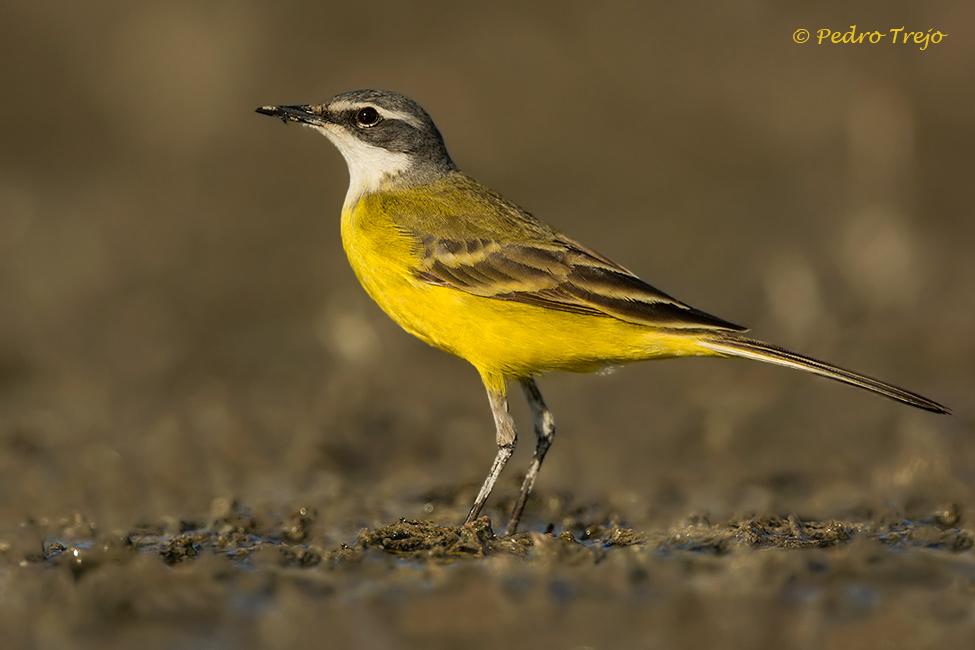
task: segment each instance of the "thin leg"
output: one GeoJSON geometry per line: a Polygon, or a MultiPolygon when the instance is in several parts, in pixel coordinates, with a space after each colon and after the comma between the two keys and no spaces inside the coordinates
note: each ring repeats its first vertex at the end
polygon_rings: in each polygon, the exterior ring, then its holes
{"type": "Polygon", "coordinates": [[[546,405],[534,380],[529,378],[521,381],[522,387],[533,413],[536,438],[536,446],[531,464],[525,476],[519,497],[514,507],[505,533],[510,535],[515,533],[545,456],[554,439],[555,429],[555,424],[553,415],[546,405]]]}
{"type": "Polygon", "coordinates": [[[488,396],[496,426],[496,437],[498,448],[497,455],[468,515],[465,523],[469,523],[476,519],[491,493],[498,478],[514,451],[517,435],[513,420],[508,410],[508,404],[505,394],[488,387],[488,396]]]}

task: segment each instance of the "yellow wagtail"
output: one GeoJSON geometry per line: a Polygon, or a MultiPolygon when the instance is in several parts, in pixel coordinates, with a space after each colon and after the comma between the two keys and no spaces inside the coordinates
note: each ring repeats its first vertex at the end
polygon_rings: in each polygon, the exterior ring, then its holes
{"type": "Polygon", "coordinates": [[[376,89],[342,93],[323,105],[259,106],[257,112],[306,125],[322,133],[339,149],[349,167],[350,181],[341,216],[341,236],[350,264],[366,292],[399,326],[427,343],[467,360],[477,369],[486,388],[496,427],[497,455],[466,519],[476,519],[514,449],[517,433],[506,401],[507,381],[519,382],[533,411],[537,441],[534,455],[506,530],[514,533],[556,429],[538,388],[534,377],[552,370],[588,372],[632,361],[689,356],[741,357],[796,368],[863,388],[909,405],[937,413],[949,413],[941,404],[899,387],[741,335],[744,328],[698,310],[654,288],[622,266],[552,228],[459,170],[450,158],[437,127],[422,107],[400,94],[376,89]]]}

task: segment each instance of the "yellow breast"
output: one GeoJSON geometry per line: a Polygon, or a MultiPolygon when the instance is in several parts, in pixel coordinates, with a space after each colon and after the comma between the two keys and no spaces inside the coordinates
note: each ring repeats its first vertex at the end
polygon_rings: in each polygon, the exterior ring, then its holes
{"type": "Polygon", "coordinates": [[[591,372],[609,366],[643,359],[702,354],[702,350],[688,335],[658,330],[608,317],[562,312],[526,304],[473,295],[451,288],[431,285],[415,277],[414,270],[421,267],[415,237],[399,231],[385,201],[366,196],[342,214],[342,242],[351,266],[368,295],[402,328],[429,344],[466,359],[485,376],[527,377],[554,370],[591,372]]]}

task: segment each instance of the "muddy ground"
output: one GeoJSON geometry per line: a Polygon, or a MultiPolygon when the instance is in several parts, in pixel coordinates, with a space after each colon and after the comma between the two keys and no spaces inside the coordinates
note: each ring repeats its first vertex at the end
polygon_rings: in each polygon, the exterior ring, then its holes
{"type": "MultiPolygon", "coordinates": [[[[480,399],[451,413],[452,395],[442,396],[440,424],[409,424],[418,411],[391,396],[382,406],[350,400],[321,409],[321,396],[302,397],[300,363],[293,382],[261,382],[250,405],[201,388],[157,411],[160,421],[137,427],[154,409],[137,400],[108,409],[128,425],[106,429],[102,443],[75,434],[75,426],[48,413],[9,422],[3,436],[3,525],[0,529],[0,622],[6,647],[393,647],[756,648],[967,647],[974,637],[975,558],[970,491],[971,444],[962,429],[926,429],[927,416],[908,412],[900,433],[880,430],[855,442],[838,439],[795,453],[802,436],[779,432],[749,443],[746,426],[718,445],[690,431],[643,441],[639,459],[613,438],[605,460],[570,419],[554,447],[520,534],[498,537],[518,488],[517,471],[507,472],[483,518],[460,528],[492,445],[480,399]],[[284,413],[276,409],[289,392],[292,400],[284,413]],[[788,435],[792,450],[776,439],[788,435]]],[[[573,380],[550,379],[556,400],[573,380]]],[[[526,466],[529,451],[521,448],[513,467],[526,466]]],[[[834,400],[845,394],[814,382],[834,400]]],[[[865,408],[887,409],[887,403],[866,401],[865,408]]],[[[626,372],[602,381],[626,381],[626,372]]],[[[595,409],[585,402],[575,412],[595,409]]]]}
{"type": "Polygon", "coordinates": [[[97,2],[5,0],[0,21],[0,486],[0,648],[473,648],[975,648],[975,264],[971,190],[975,129],[972,116],[975,4],[886,2],[852,12],[847,3],[616,3],[507,4],[370,2],[97,2]],[[719,360],[663,361],[626,368],[608,376],[552,376],[539,379],[559,429],[518,536],[499,537],[531,453],[530,415],[518,394],[511,401],[523,440],[480,521],[458,529],[495,452],[488,404],[473,369],[408,337],[389,322],[358,288],[339,243],[338,213],[348,183],[345,165],[321,137],[253,113],[259,104],[311,102],[362,86],[390,87],[416,97],[434,116],[458,165],[571,235],[617,260],[662,290],[720,317],[751,326],[757,336],[906,386],[952,406],[955,416],[936,416],[783,369],[719,360]],[[855,23],[865,28],[939,29],[950,36],[923,52],[907,47],[796,45],[793,31],[855,23]]]}
{"type": "MultiPolygon", "coordinates": [[[[534,516],[530,531],[498,538],[487,516],[464,526],[443,525],[429,519],[406,519],[361,531],[343,543],[330,542],[328,514],[307,506],[277,513],[255,512],[239,502],[219,498],[202,518],[143,522],[125,531],[105,531],[79,514],[62,520],[28,520],[2,541],[6,647],[459,647],[839,647],[966,647],[972,640],[972,603],[975,581],[973,533],[962,524],[959,507],[952,505],[922,514],[860,512],[841,519],[805,520],[797,516],[751,516],[717,523],[700,514],[665,529],[633,529],[617,514],[555,498],[534,516]]],[[[412,506],[440,519],[461,514],[457,494],[442,492],[412,506]]]]}

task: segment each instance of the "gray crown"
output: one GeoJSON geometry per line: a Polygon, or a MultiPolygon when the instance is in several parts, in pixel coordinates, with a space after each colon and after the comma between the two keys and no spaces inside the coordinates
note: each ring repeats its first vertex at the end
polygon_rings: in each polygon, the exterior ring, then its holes
{"type": "Polygon", "coordinates": [[[327,120],[342,126],[364,142],[391,151],[409,154],[419,162],[431,163],[437,166],[453,168],[454,166],[438,129],[428,113],[415,101],[399,93],[383,90],[368,89],[345,92],[336,96],[324,106],[327,120]],[[369,105],[384,109],[387,115],[375,125],[364,128],[357,123],[357,114],[363,107],[369,105]]]}

